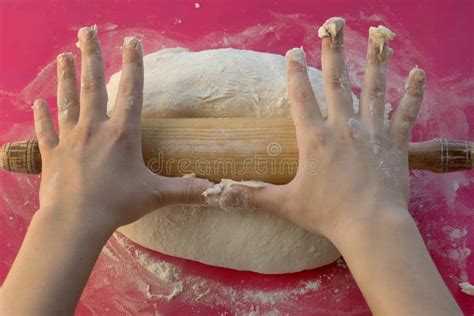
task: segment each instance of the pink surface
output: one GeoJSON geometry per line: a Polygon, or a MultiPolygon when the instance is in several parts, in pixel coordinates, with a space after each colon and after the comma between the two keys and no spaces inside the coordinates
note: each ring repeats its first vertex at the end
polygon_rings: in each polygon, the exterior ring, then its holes
{"type": "MultiPolygon", "coordinates": [[[[347,55],[354,91],[358,92],[363,72],[367,29],[371,25],[385,24],[399,35],[391,44],[395,53],[390,65],[388,101],[396,106],[402,91],[404,78],[410,68],[417,64],[427,71],[428,81],[425,100],[414,135],[415,140],[425,140],[438,136],[461,139],[474,139],[472,127],[474,123],[473,38],[471,33],[474,8],[473,1],[395,1],[390,5],[385,1],[301,1],[296,4],[291,1],[191,1],[17,1],[0,1],[0,143],[33,136],[31,105],[34,98],[46,98],[55,109],[55,56],[62,51],[78,52],[74,45],[76,30],[83,25],[97,24],[105,55],[108,75],[118,70],[121,41],[125,35],[135,34],[142,38],[146,53],[165,47],[183,46],[195,50],[219,47],[232,47],[284,54],[289,48],[304,45],[310,64],[319,67],[319,41],[314,31],[327,17],[339,15],[347,19],[346,43],[347,55]]],[[[253,311],[260,313],[279,311],[283,314],[346,314],[369,315],[368,309],[343,261],[319,269],[288,275],[268,276],[213,267],[152,252],[130,243],[118,235],[112,237],[99,259],[77,310],[78,315],[152,314],[157,309],[161,314],[188,313],[228,313],[247,314],[253,311]],[[166,283],[159,278],[148,263],[140,262],[140,258],[166,264],[176,270],[175,279],[166,283]],[[181,282],[184,290],[169,302],[159,296],[169,294],[173,284],[181,282]]],[[[470,251],[474,248],[474,172],[466,172],[438,175],[415,171],[412,176],[412,192],[410,210],[417,222],[433,258],[449,288],[467,315],[474,315],[474,299],[460,292],[457,283],[468,280],[474,283],[474,261],[470,251]]],[[[37,191],[40,177],[0,173],[0,280],[4,279],[18,250],[32,215],[38,207],[37,191]]]]}

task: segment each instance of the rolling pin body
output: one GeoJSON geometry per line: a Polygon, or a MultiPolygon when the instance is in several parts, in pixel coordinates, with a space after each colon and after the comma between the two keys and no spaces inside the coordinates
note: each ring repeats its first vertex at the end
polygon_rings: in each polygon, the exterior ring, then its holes
{"type": "MultiPolygon", "coordinates": [[[[223,178],[230,178],[236,180],[259,180],[278,184],[287,183],[295,176],[298,166],[298,154],[293,120],[285,118],[258,119],[250,118],[195,118],[191,119],[153,119],[141,120],[143,158],[146,164],[153,172],[168,176],[180,176],[193,172],[199,177],[206,178],[213,181],[218,181],[223,178]]],[[[429,170],[435,172],[447,172],[473,169],[473,143],[468,141],[459,141],[440,139],[434,139],[426,142],[410,143],[409,152],[409,161],[410,169],[429,170]]],[[[0,160],[4,169],[10,171],[35,174],[41,172],[41,157],[36,140],[30,140],[5,144],[2,149],[0,160]]],[[[317,161],[309,163],[306,167],[310,173],[312,168],[317,169],[317,161]]]]}

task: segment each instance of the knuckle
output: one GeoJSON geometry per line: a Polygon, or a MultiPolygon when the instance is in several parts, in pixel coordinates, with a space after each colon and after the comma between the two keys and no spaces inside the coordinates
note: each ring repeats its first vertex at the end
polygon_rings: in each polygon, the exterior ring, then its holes
{"type": "Polygon", "coordinates": [[[401,122],[398,129],[401,136],[406,136],[410,135],[411,131],[411,123],[407,121],[402,121],[404,122],[401,122]]]}
{"type": "Polygon", "coordinates": [[[338,91],[342,90],[342,86],[338,78],[333,78],[329,80],[329,87],[334,90],[337,91],[338,91]]]}
{"type": "Polygon", "coordinates": [[[142,54],[138,52],[136,48],[129,47],[125,47],[127,48],[124,48],[123,61],[123,63],[127,63],[132,65],[136,65],[141,68],[142,66],[142,54]]]}
{"type": "Polygon", "coordinates": [[[75,70],[73,66],[64,65],[66,66],[61,66],[58,72],[59,72],[59,83],[62,83],[62,81],[67,82],[73,79],[75,80],[75,70]]]}
{"type": "Polygon", "coordinates": [[[374,83],[376,84],[370,86],[365,93],[367,93],[367,94],[370,100],[371,99],[380,100],[384,98],[385,94],[385,85],[381,82],[378,81],[374,83]]]}
{"type": "Polygon", "coordinates": [[[139,128],[133,124],[131,124],[125,121],[117,121],[111,120],[110,124],[111,123],[109,131],[111,135],[111,139],[116,143],[118,143],[130,149],[133,147],[134,137],[131,136],[136,134],[134,132],[139,132],[139,128]]]}
{"type": "Polygon", "coordinates": [[[409,95],[420,98],[422,97],[424,92],[422,87],[420,87],[412,86],[408,88],[406,93],[409,95]]]}
{"type": "Polygon", "coordinates": [[[309,137],[308,140],[309,144],[308,144],[312,149],[324,147],[327,142],[327,132],[321,128],[319,127],[313,127],[309,137]]]}
{"type": "Polygon", "coordinates": [[[349,128],[346,124],[342,124],[340,130],[341,135],[341,139],[346,143],[348,142],[352,142],[354,139],[354,135],[358,133],[358,131],[359,127],[349,128]]]}
{"type": "Polygon", "coordinates": [[[342,90],[348,87],[349,82],[345,75],[339,71],[335,70],[331,70],[329,71],[330,75],[328,77],[328,83],[331,88],[335,90],[342,90]]]}
{"type": "Polygon", "coordinates": [[[422,97],[422,96],[424,92],[425,78],[425,74],[423,70],[417,68],[413,68],[410,72],[405,88],[407,94],[418,97],[422,97]]]}
{"type": "Polygon", "coordinates": [[[82,54],[88,57],[93,56],[100,56],[100,45],[97,37],[96,30],[90,29],[89,27],[89,30],[80,30],[79,33],[79,45],[82,54]]]}
{"type": "Polygon", "coordinates": [[[415,121],[417,117],[418,113],[418,109],[419,107],[417,103],[415,102],[409,102],[405,104],[402,109],[402,115],[404,120],[411,121],[415,121]]]}
{"type": "Polygon", "coordinates": [[[137,88],[138,84],[136,80],[128,79],[124,79],[121,86],[120,91],[120,93],[124,96],[133,96],[137,94],[137,88]]]}
{"type": "Polygon", "coordinates": [[[75,98],[68,95],[63,94],[58,96],[58,109],[60,112],[67,111],[72,108],[75,104],[76,103],[76,99],[75,98]]]}
{"type": "Polygon", "coordinates": [[[75,72],[75,65],[74,56],[70,53],[63,53],[59,55],[58,55],[56,59],[58,73],[61,75],[66,75],[70,76],[71,72],[75,72]]]}
{"type": "Polygon", "coordinates": [[[314,97],[312,89],[311,89],[304,87],[297,87],[292,91],[291,98],[292,98],[294,102],[299,103],[308,104],[306,103],[312,102],[314,97]]]}
{"type": "Polygon", "coordinates": [[[71,116],[69,110],[67,106],[64,106],[60,105],[58,111],[58,118],[59,122],[66,122],[70,120],[71,118],[71,116]]]}
{"type": "Polygon", "coordinates": [[[354,143],[354,140],[353,133],[346,129],[342,131],[342,135],[341,137],[342,141],[346,144],[354,143]]]}
{"type": "Polygon", "coordinates": [[[303,74],[304,75],[308,72],[307,67],[299,62],[293,61],[295,62],[288,62],[287,65],[287,74],[289,77],[290,78],[302,75],[303,74]]]}
{"type": "Polygon", "coordinates": [[[93,76],[87,76],[83,77],[81,85],[81,87],[84,92],[101,90],[104,86],[104,75],[102,74],[97,74],[93,76]]]}
{"type": "Polygon", "coordinates": [[[194,193],[193,188],[194,188],[191,181],[190,180],[192,179],[184,179],[183,182],[183,189],[181,193],[181,201],[186,204],[191,202],[192,201],[193,193],[194,193]]]}
{"type": "Polygon", "coordinates": [[[358,119],[352,117],[346,121],[342,121],[338,124],[342,139],[346,142],[353,142],[355,138],[356,139],[360,140],[366,138],[366,129],[358,119]]]}
{"type": "Polygon", "coordinates": [[[128,128],[127,124],[123,123],[115,122],[111,122],[110,126],[110,130],[109,132],[113,135],[113,139],[114,139],[118,141],[122,141],[127,140],[128,136],[128,128]]]}
{"type": "Polygon", "coordinates": [[[252,190],[249,199],[250,199],[249,203],[250,207],[252,207],[262,209],[267,209],[268,207],[267,203],[269,203],[263,198],[262,194],[263,195],[261,190],[252,190]]]}
{"type": "Polygon", "coordinates": [[[43,137],[47,135],[50,131],[50,122],[49,118],[46,117],[42,117],[38,119],[35,124],[35,130],[38,137],[43,137]]]}
{"type": "Polygon", "coordinates": [[[92,137],[95,128],[93,124],[89,122],[85,123],[82,123],[77,125],[75,129],[75,143],[76,143],[79,150],[87,145],[92,137]]]}

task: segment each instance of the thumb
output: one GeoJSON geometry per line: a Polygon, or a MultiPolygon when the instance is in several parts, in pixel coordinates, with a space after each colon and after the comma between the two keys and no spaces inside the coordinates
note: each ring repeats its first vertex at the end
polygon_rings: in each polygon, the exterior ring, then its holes
{"type": "Polygon", "coordinates": [[[202,193],[214,185],[213,183],[205,179],[196,178],[174,177],[167,177],[159,176],[158,182],[159,194],[158,203],[160,207],[176,204],[205,204],[205,199],[202,193]]]}
{"type": "Polygon", "coordinates": [[[239,182],[227,179],[222,179],[220,183],[216,184],[212,187],[203,192],[206,204],[219,206],[225,209],[235,207],[255,208],[275,212],[279,212],[284,201],[284,185],[277,185],[256,181],[245,181],[239,182]]]}

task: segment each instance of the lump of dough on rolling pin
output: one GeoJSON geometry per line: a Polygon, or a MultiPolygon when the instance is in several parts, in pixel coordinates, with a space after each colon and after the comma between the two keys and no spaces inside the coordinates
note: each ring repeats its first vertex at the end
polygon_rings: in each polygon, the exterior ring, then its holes
{"type": "Polygon", "coordinates": [[[383,55],[384,48],[387,44],[389,40],[394,39],[396,34],[386,27],[384,26],[380,25],[377,27],[369,27],[369,38],[373,44],[379,47],[379,52],[378,57],[380,60],[384,60],[388,58],[392,55],[392,50],[387,46],[387,50],[386,55],[383,55]]]}
{"type": "Polygon", "coordinates": [[[323,39],[322,38],[331,36],[332,40],[333,42],[338,32],[343,28],[345,24],[345,20],[343,18],[339,17],[333,17],[329,19],[319,28],[318,33],[319,38],[323,39]]]}

